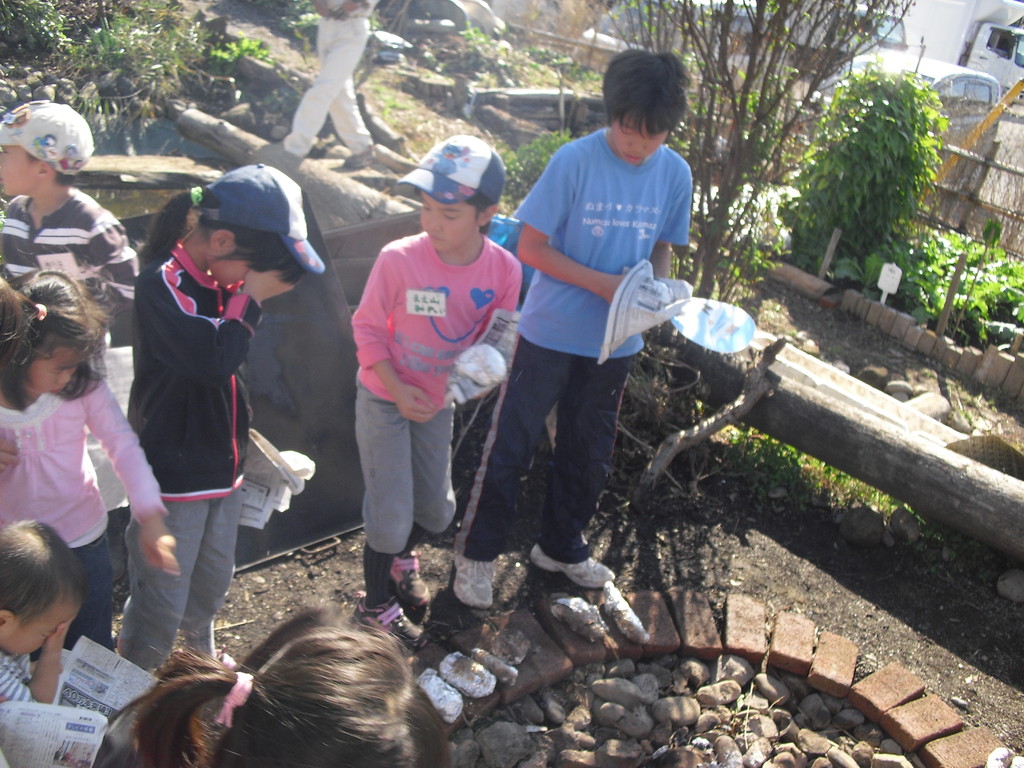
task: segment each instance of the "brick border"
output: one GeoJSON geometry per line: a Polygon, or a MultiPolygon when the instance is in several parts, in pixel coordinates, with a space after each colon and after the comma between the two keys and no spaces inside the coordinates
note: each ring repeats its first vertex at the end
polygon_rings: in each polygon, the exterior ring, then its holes
{"type": "MultiPolygon", "coordinates": [[[[516,685],[510,688],[500,684],[492,696],[467,701],[463,719],[451,725],[450,734],[490,712],[500,704],[506,705],[534,691],[567,678],[576,666],[619,658],[653,658],[670,652],[710,660],[725,652],[745,657],[757,668],[773,667],[785,672],[804,668],[810,687],[848,700],[850,704],[878,725],[908,753],[915,753],[927,768],[985,768],[988,754],[1004,745],[988,728],[968,728],[955,709],[927,690],[925,683],[899,663],[890,664],[854,682],[859,647],[852,641],[818,627],[811,619],[793,612],[781,612],[771,617],[764,603],[746,595],[730,594],[723,607],[724,633],[716,625],[709,597],[698,591],[672,587],[665,595],[651,589],[627,594],[626,599],[640,611],[652,634],[652,643],[644,647],[629,643],[616,632],[604,644],[588,642],[554,619],[540,602],[537,616],[525,609],[490,617],[480,625],[454,635],[451,646],[464,652],[479,646],[489,651],[500,630],[513,626],[528,637],[534,650],[522,663],[516,685]]],[[[448,651],[434,643],[417,653],[413,660],[418,670],[437,665],[448,651]]],[[[584,595],[592,604],[600,604],[600,593],[589,592],[584,595]]]]}

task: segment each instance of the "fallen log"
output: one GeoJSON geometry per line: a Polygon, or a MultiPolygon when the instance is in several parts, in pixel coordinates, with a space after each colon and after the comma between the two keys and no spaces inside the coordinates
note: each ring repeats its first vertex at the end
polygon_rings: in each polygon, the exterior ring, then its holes
{"type": "Polygon", "coordinates": [[[377,191],[338,171],[342,161],[335,159],[299,159],[285,151],[279,143],[272,143],[196,109],[186,109],[176,120],[177,129],[188,138],[219,153],[229,161],[239,166],[254,163],[263,163],[277,168],[295,180],[307,194],[321,229],[327,230],[354,223],[410,212],[413,207],[398,199],[377,191]]]}
{"type": "MultiPolygon", "coordinates": [[[[926,518],[955,529],[1017,559],[1024,559],[1024,482],[949,450],[932,436],[893,424],[866,407],[861,408],[793,379],[776,375],[775,366],[767,373],[773,384],[773,396],[760,399],[742,419],[746,424],[863,481],[906,504],[926,518]]],[[[715,408],[734,399],[742,389],[745,372],[738,362],[684,342],[680,359],[699,370],[711,389],[708,403],[715,408]]]]}
{"type": "Polygon", "coordinates": [[[87,167],[78,175],[76,184],[84,188],[95,189],[186,189],[196,185],[203,185],[211,182],[221,175],[220,170],[185,157],[142,155],[97,155],[92,157],[87,167]]]}

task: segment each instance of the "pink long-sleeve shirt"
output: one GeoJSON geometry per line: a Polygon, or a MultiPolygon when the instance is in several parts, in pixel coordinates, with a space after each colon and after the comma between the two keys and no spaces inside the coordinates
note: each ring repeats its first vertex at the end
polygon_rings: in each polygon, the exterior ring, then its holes
{"type": "Polygon", "coordinates": [[[0,438],[16,444],[19,461],[0,472],[0,525],[29,518],[51,525],[71,547],[80,546],[96,539],[106,529],[107,515],[98,487],[95,470],[86,450],[87,430],[99,440],[127,492],[134,517],[140,521],[165,512],[158,484],[134,433],[107,384],[100,381],[83,396],[69,400],[45,393],[22,412],[0,407],[0,438]]]}
{"type": "Polygon", "coordinates": [[[495,308],[515,310],[521,284],[521,266],[513,255],[487,238],[479,257],[469,265],[451,265],[442,260],[426,235],[422,233],[392,242],[383,248],[369,276],[360,304],[353,316],[353,328],[360,368],[358,374],[359,381],[378,397],[392,399],[383,383],[372,368],[378,362],[389,358],[403,383],[421,388],[439,408],[443,405],[448,377],[458,353],[475,342],[486,327],[495,308]]]}

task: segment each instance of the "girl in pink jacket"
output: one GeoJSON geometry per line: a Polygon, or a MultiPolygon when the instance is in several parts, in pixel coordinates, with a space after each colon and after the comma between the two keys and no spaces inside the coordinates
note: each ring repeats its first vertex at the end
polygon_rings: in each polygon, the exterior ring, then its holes
{"type": "Polygon", "coordinates": [[[14,460],[0,468],[0,526],[30,518],[52,526],[82,562],[87,573],[88,595],[64,642],[69,649],[81,634],[112,649],[112,571],[106,533],[107,514],[98,488],[95,471],[85,448],[89,431],[99,440],[128,494],[133,514],[143,527],[147,558],[157,567],[175,573],[174,540],[167,532],[159,487],[132,430],[108,386],[98,377],[89,360],[102,349],[106,330],[105,315],[83,287],[60,271],[41,271],[16,285],[28,299],[23,347],[0,372],[0,441],[15,446],[14,460]]]}

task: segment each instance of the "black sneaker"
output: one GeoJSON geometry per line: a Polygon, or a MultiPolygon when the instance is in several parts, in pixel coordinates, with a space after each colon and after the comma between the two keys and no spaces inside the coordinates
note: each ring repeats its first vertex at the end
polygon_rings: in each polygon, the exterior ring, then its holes
{"type": "Polygon", "coordinates": [[[418,608],[426,606],[430,600],[430,591],[420,575],[419,558],[419,552],[414,550],[405,557],[399,555],[394,557],[390,573],[390,578],[393,583],[395,592],[400,602],[406,605],[418,608]]]}
{"type": "Polygon", "coordinates": [[[389,633],[396,637],[408,648],[413,651],[419,650],[429,642],[429,637],[422,628],[408,620],[397,600],[392,599],[385,603],[372,608],[366,608],[364,596],[359,602],[355,610],[355,618],[362,624],[380,629],[389,633]]]}

